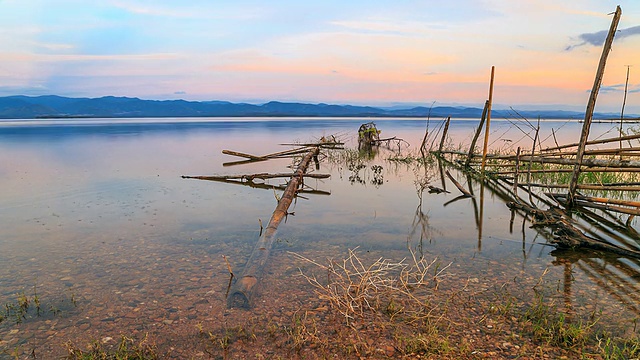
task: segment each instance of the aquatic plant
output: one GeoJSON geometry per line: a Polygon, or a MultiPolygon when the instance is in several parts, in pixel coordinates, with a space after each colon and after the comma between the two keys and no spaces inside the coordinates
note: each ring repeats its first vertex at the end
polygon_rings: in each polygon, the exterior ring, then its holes
{"type": "Polygon", "coordinates": [[[159,358],[154,345],[149,344],[147,334],[139,341],[131,337],[122,335],[120,340],[117,344],[109,345],[109,343],[112,339],[108,337],[101,340],[96,340],[91,343],[85,351],[70,341],[65,344],[68,355],[64,358],[71,360],[139,360],[154,360],[159,358]]]}

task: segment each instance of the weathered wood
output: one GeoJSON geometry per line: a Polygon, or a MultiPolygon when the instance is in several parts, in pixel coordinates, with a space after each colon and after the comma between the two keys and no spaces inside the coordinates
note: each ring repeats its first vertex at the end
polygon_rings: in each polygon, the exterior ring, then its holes
{"type": "MultiPolygon", "coordinates": [[[[259,173],[255,174],[231,175],[221,175],[199,176],[182,176],[182,178],[187,179],[212,180],[229,180],[252,181],[255,179],[260,179],[262,180],[278,178],[289,178],[297,175],[294,173],[277,173],[273,174],[265,173],[259,173]]],[[[332,175],[328,174],[303,174],[302,177],[308,178],[323,179],[328,178],[332,175]]]]}
{"type": "MultiPolygon", "coordinates": [[[[640,139],[640,134],[630,135],[621,137],[609,138],[597,140],[592,140],[587,142],[586,145],[592,145],[603,144],[612,142],[616,142],[620,140],[626,141],[631,140],[640,139]]],[[[576,143],[570,143],[572,144],[567,144],[559,146],[548,148],[543,149],[542,152],[549,152],[572,147],[576,147],[580,144],[576,143]]]]}
{"type": "MultiPolygon", "coordinates": [[[[630,168],[640,168],[640,161],[634,160],[602,159],[593,159],[590,158],[582,160],[582,167],[610,167],[623,169],[630,168]]],[[[540,156],[520,155],[520,161],[527,161],[531,160],[535,162],[542,163],[565,165],[574,165],[578,164],[576,159],[569,159],[540,156]]],[[[515,156],[511,156],[509,160],[515,160],[515,156]]]]}
{"type": "Polygon", "coordinates": [[[485,103],[482,114],[480,122],[472,140],[470,146],[467,158],[464,165],[465,167],[469,167],[469,164],[471,160],[474,155],[476,143],[480,134],[482,131],[485,120],[486,122],[486,117],[488,106],[488,99],[485,103]]]}
{"type": "Polygon", "coordinates": [[[288,209],[294,198],[299,187],[302,183],[302,179],[312,158],[317,155],[319,151],[319,147],[315,147],[304,156],[299,164],[295,172],[295,176],[291,178],[277,205],[265,230],[256,245],[241,275],[233,285],[227,298],[227,307],[237,307],[250,308],[252,304],[252,300],[256,286],[259,282],[262,276],[264,266],[269,256],[271,248],[276,237],[278,226],[287,215],[288,209]]]}
{"type": "MultiPolygon", "coordinates": [[[[634,201],[615,199],[610,198],[594,197],[587,196],[581,195],[576,195],[575,198],[579,200],[611,204],[638,207],[640,208],[640,201],[634,201]]],[[[550,193],[546,195],[553,197],[566,197],[566,194],[552,194],[550,193]]]]}
{"type": "MultiPolygon", "coordinates": [[[[640,153],[633,153],[639,151],[640,151],[640,147],[626,147],[628,148],[603,149],[585,150],[583,155],[618,155],[623,154],[640,155],[640,153]]],[[[575,156],[577,152],[573,151],[568,152],[557,152],[545,153],[544,156],[575,156]]]]}
{"type": "MultiPolygon", "coordinates": [[[[531,154],[528,166],[527,179],[527,183],[531,183],[531,170],[533,162],[532,160],[535,154],[535,150],[537,141],[538,139],[540,127],[540,117],[538,117],[538,121],[535,134],[533,141],[532,147],[531,154]]],[[[528,193],[529,193],[530,204],[533,204],[532,196],[530,188],[529,189],[528,193]]]]}
{"type": "Polygon", "coordinates": [[[481,172],[484,173],[485,167],[487,150],[488,146],[491,115],[492,100],[493,96],[494,75],[495,71],[495,66],[492,66],[491,71],[491,78],[490,83],[489,96],[487,110],[487,117],[485,129],[484,139],[483,154],[482,161],[481,172]]]}
{"type": "MultiPolygon", "coordinates": [[[[640,172],[640,168],[588,168],[581,171],[584,173],[598,173],[603,172],[601,173],[608,172],[640,172]]],[[[574,169],[564,168],[559,168],[557,169],[532,169],[530,173],[561,173],[572,172],[574,169]]],[[[507,175],[514,174],[516,171],[499,171],[492,174],[497,175],[507,175]]]]}
{"type": "MultiPolygon", "coordinates": [[[[513,183],[513,193],[517,196],[518,187],[519,169],[519,160],[521,148],[519,147],[518,146],[516,153],[515,167],[513,183]]],[[[531,174],[531,168],[528,169],[528,174],[531,174]]]]}
{"type": "Polygon", "coordinates": [[[576,160],[569,188],[569,196],[568,203],[571,204],[573,202],[575,193],[577,189],[578,178],[580,173],[585,149],[589,134],[591,124],[598,94],[604,74],[607,58],[611,48],[621,14],[621,7],[617,6],[609,31],[608,35],[605,41],[597,72],[588,102],[583,126],[576,155],[576,160]]]}
{"type": "MultiPolygon", "coordinates": [[[[630,70],[630,65],[627,65],[626,82],[625,81],[624,94],[622,107],[621,109],[620,122],[619,135],[621,139],[623,135],[623,130],[624,110],[625,108],[628,91],[628,87],[630,70]]],[[[622,140],[620,140],[619,143],[619,148],[622,149],[622,140]]]]}
{"type": "Polygon", "coordinates": [[[473,197],[473,195],[463,187],[462,186],[449,172],[447,169],[445,172],[446,174],[455,186],[460,190],[464,197],[473,197]]]}
{"type": "MultiPolygon", "coordinates": [[[[604,190],[627,191],[640,191],[640,186],[633,186],[615,185],[611,186],[606,184],[605,185],[595,184],[578,184],[576,189],[583,190],[604,190]]],[[[527,186],[544,188],[553,189],[555,188],[560,189],[568,189],[570,185],[566,184],[547,184],[535,183],[531,183],[526,185],[527,186]]],[[[520,187],[525,186],[524,184],[520,187]]]]}
{"type": "Polygon", "coordinates": [[[446,121],[443,132],[440,144],[438,150],[438,152],[441,152],[444,146],[444,145],[448,131],[449,126],[451,118],[450,116],[449,116],[446,121]]]}
{"type": "Polygon", "coordinates": [[[267,159],[263,157],[250,154],[243,153],[229,150],[222,150],[222,153],[228,155],[245,158],[248,159],[256,161],[259,160],[263,160],[267,159]]]}
{"type": "Polygon", "coordinates": [[[614,253],[619,255],[640,258],[640,251],[627,249],[611,244],[600,241],[587,236],[575,227],[566,216],[563,212],[556,208],[552,208],[546,211],[534,208],[528,205],[512,202],[506,204],[511,209],[517,209],[525,212],[532,216],[534,221],[533,226],[540,226],[552,228],[554,237],[550,242],[560,249],[570,249],[587,248],[614,253]]]}
{"type": "MultiPolygon", "coordinates": [[[[640,215],[640,209],[636,208],[630,208],[613,205],[608,204],[616,204],[615,199],[593,198],[576,195],[575,194],[574,199],[575,205],[580,205],[578,206],[604,210],[627,214],[630,215],[640,215]],[[595,199],[600,199],[609,200],[604,202],[592,200],[595,199]]],[[[550,194],[553,198],[565,199],[566,202],[567,195],[563,194],[550,194]]],[[[618,204],[620,205],[633,206],[637,205],[622,204],[618,204]]],[[[619,202],[623,202],[625,201],[617,200],[619,202]]]]}
{"type": "MultiPolygon", "coordinates": [[[[270,190],[272,191],[275,189],[281,190],[285,190],[287,185],[286,184],[278,185],[268,184],[260,182],[240,181],[238,180],[228,179],[210,178],[206,177],[191,177],[193,179],[210,181],[221,182],[229,184],[240,185],[258,189],[270,190]]],[[[327,191],[320,190],[308,188],[302,188],[297,190],[297,194],[301,194],[324,195],[331,195],[331,192],[327,191]]],[[[190,178],[190,177],[185,177],[186,179],[190,178]]]]}
{"type": "Polygon", "coordinates": [[[278,145],[291,146],[295,146],[312,147],[331,148],[335,147],[342,146],[345,144],[343,142],[331,141],[320,141],[322,142],[312,143],[283,143],[278,145]]]}

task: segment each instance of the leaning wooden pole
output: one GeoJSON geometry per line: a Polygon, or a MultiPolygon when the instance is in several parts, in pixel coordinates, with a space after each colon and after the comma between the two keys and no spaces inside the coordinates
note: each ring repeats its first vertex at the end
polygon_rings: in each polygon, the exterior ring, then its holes
{"type": "Polygon", "coordinates": [[[577,187],[578,178],[580,174],[585,148],[589,134],[591,124],[598,94],[602,81],[608,55],[611,49],[612,44],[622,12],[620,6],[617,6],[603,49],[597,71],[590,97],[588,101],[585,117],[576,156],[576,163],[574,167],[569,189],[568,198],[568,206],[574,203],[574,198],[577,187]]]}
{"type": "Polygon", "coordinates": [[[491,71],[491,75],[489,93],[486,124],[484,138],[484,142],[482,162],[481,168],[482,174],[484,174],[488,144],[489,136],[492,103],[493,93],[494,80],[495,66],[492,66],[491,71]]]}
{"type": "Polygon", "coordinates": [[[446,139],[450,122],[451,117],[449,116],[446,121],[443,132],[441,140],[438,151],[439,153],[442,152],[446,139]]]}
{"type": "Polygon", "coordinates": [[[472,158],[473,158],[475,150],[475,146],[479,136],[482,131],[484,123],[486,119],[487,110],[488,108],[489,103],[488,99],[485,103],[481,117],[481,120],[475,133],[470,145],[469,152],[467,158],[465,162],[465,167],[468,168],[472,158]]]}
{"type": "Polygon", "coordinates": [[[316,146],[307,153],[302,160],[291,178],[280,199],[265,230],[262,234],[245,266],[243,272],[231,288],[228,294],[227,303],[227,308],[236,307],[250,308],[255,290],[256,286],[262,277],[263,269],[268,259],[272,245],[276,237],[278,227],[287,214],[288,209],[294,198],[309,164],[313,158],[319,153],[319,146],[316,146]]]}

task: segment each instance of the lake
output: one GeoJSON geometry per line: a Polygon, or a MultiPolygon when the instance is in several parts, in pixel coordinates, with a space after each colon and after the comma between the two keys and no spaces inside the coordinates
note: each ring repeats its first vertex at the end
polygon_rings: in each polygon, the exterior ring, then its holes
{"type": "MultiPolygon", "coordinates": [[[[441,120],[393,119],[250,118],[165,119],[1,120],[0,129],[0,304],[13,304],[27,297],[32,305],[23,319],[6,318],[0,325],[0,354],[33,352],[44,358],[65,354],[65,342],[116,341],[122,333],[137,336],[148,334],[162,352],[178,359],[206,354],[195,328],[212,328],[248,310],[225,309],[225,293],[230,279],[226,258],[235,274],[241,272],[260,234],[260,223],[266,225],[276,204],[276,190],[185,178],[181,175],[217,175],[286,172],[293,159],[280,159],[235,166],[222,165],[239,159],[221,153],[225,149],[260,155],[290,149],[285,144],[313,142],[333,135],[351,149],[357,146],[357,127],[373,119],[384,137],[402,138],[402,153],[417,155],[427,126],[433,136],[441,125],[441,120]],[[36,296],[41,308],[38,315],[34,310],[36,296]]],[[[448,178],[444,184],[450,194],[431,194],[419,191],[421,182],[443,187],[437,167],[426,168],[389,159],[395,152],[383,149],[376,155],[350,163],[336,150],[321,159],[319,173],[332,174],[328,180],[306,180],[306,185],[327,194],[306,194],[296,200],[280,228],[252,314],[269,314],[266,321],[281,324],[299,308],[320,308],[323,302],[299,273],[315,269],[292,254],[323,262],[329,259],[344,259],[352,248],[366,261],[382,257],[398,260],[412,256],[409,250],[447,267],[441,285],[443,289],[465,288],[479,296],[494,296],[507,284],[515,296],[528,301],[535,286],[560,306],[578,313],[602,312],[600,324],[624,334],[640,316],[640,266],[634,260],[597,256],[577,257],[556,254],[541,236],[518,216],[510,226],[511,213],[499,196],[452,169],[452,174],[466,186],[469,180],[475,197],[453,201],[459,194],[448,178]]],[[[496,120],[491,122],[491,149],[513,145],[530,148],[532,132],[514,129],[514,121],[496,120]]],[[[574,121],[543,121],[541,136],[547,146],[577,141],[581,125],[574,121]]],[[[478,120],[455,120],[451,122],[449,147],[469,143],[478,120]]],[[[594,124],[590,138],[616,136],[615,124],[594,124]]],[[[268,184],[281,185],[285,180],[269,180],[268,184]]]]}

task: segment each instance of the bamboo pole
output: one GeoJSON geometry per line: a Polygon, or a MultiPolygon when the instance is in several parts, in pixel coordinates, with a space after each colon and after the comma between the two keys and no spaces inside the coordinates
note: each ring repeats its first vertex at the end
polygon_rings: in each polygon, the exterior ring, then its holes
{"type": "Polygon", "coordinates": [[[602,81],[608,55],[611,49],[617,26],[621,16],[621,7],[617,6],[604,46],[593,86],[585,114],[585,120],[583,126],[577,151],[576,160],[569,189],[569,195],[568,204],[573,203],[579,175],[584,154],[586,143],[588,140],[589,133],[598,94],[602,81]]]}
{"type": "MultiPolygon", "coordinates": [[[[581,171],[583,172],[596,173],[600,172],[604,173],[617,172],[640,172],[640,168],[588,168],[581,171]]],[[[561,173],[572,172],[574,169],[564,168],[559,168],[557,169],[532,169],[530,173],[561,173]]],[[[496,175],[507,175],[514,174],[516,171],[500,171],[492,174],[496,175]]]]}
{"type": "MultiPolygon", "coordinates": [[[[640,207],[640,202],[636,201],[621,200],[617,199],[597,197],[593,197],[580,195],[576,195],[574,199],[594,202],[610,204],[627,206],[634,207],[640,207]]],[[[553,197],[566,197],[566,194],[546,194],[553,197]]]]}
{"type": "Polygon", "coordinates": [[[309,151],[303,158],[289,182],[279,201],[265,230],[256,245],[240,277],[233,285],[229,292],[227,299],[227,307],[240,307],[247,308],[251,307],[253,297],[256,286],[262,277],[263,269],[268,259],[272,245],[276,237],[277,229],[279,225],[288,213],[288,209],[294,198],[298,189],[302,182],[302,176],[306,171],[309,164],[314,156],[318,154],[319,150],[319,145],[309,151]]]}
{"type": "MultiPolygon", "coordinates": [[[[632,160],[625,160],[621,161],[616,159],[583,159],[582,166],[587,168],[592,167],[614,168],[627,169],[640,168],[640,161],[632,160]]],[[[540,156],[520,155],[520,161],[528,161],[532,158],[534,162],[542,163],[564,165],[575,165],[579,163],[574,159],[558,158],[550,157],[540,156]]],[[[511,158],[501,160],[514,160],[513,155],[511,158]]]]}
{"type": "Polygon", "coordinates": [[[584,207],[600,209],[609,211],[613,211],[626,214],[633,215],[640,215],[640,209],[625,208],[619,206],[611,205],[600,203],[594,203],[586,201],[581,200],[574,198],[575,204],[584,207]]]}
{"type": "MultiPolygon", "coordinates": [[[[536,143],[538,139],[540,127],[540,117],[538,117],[538,121],[535,135],[533,141],[532,149],[527,171],[527,183],[530,183],[531,179],[531,170],[533,162],[532,160],[535,154],[536,143]]],[[[533,207],[532,193],[529,187],[529,192],[528,190],[530,203],[533,207]]]]}
{"type": "Polygon", "coordinates": [[[485,164],[486,162],[486,157],[488,145],[491,115],[491,110],[493,94],[494,77],[495,71],[495,66],[492,66],[491,71],[490,87],[489,92],[489,96],[487,110],[487,117],[484,138],[483,154],[481,170],[484,175],[485,164]]]}
{"type": "MultiPolygon", "coordinates": [[[[626,78],[623,101],[621,110],[620,121],[620,127],[619,131],[620,137],[621,139],[623,135],[623,127],[624,111],[626,103],[627,96],[628,90],[628,86],[630,70],[630,65],[626,65],[627,67],[626,78]]],[[[619,146],[621,150],[622,148],[622,140],[620,140],[619,146]]]]}
{"type": "MultiPolygon", "coordinates": [[[[640,153],[633,153],[637,151],[640,151],[640,147],[628,147],[626,148],[613,148],[603,149],[585,150],[584,155],[617,155],[626,153],[638,155],[640,153]]],[[[568,152],[561,152],[545,153],[544,156],[575,156],[577,152],[572,151],[568,152]]]]}
{"type": "Polygon", "coordinates": [[[487,100],[485,103],[482,114],[480,122],[472,140],[469,150],[466,162],[465,163],[465,167],[469,167],[469,164],[474,154],[476,143],[481,132],[486,118],[489,101],[487,100]]]}
{"type": "MultiPolygon", "coordinates": [[[[518,147],[516,153],[515,167],[513,183],[513,192],[516,196],[516,200],[517,198],[518,185],[519,169],[519,159],[521,147],[518,147]]],[[[528,169],[528,174],[531,174],[531,168],[528,169]]]]}
{"type": "MultiPolygon", "coordinates": [[[[624,191],[640,191],[640,186],[626,186],[622,185],[616,186],[601,185],[591,184],[578,184],[577,187],[578,190],[601,190],[624,191]]],[[[569,188],[569,184],[547,184],[535,183],[531,183],[526,185],[528,186],[554,189],[552,188],[561,189],[565,189],[569,188]]],[[[522,184],[521,184],[520,187],[526,186],[522,184]]]]}
{"type": "MultiPolygon", "coordinates": [[[[640,139],[640,134],[635,134],[633,135],[629,135],[621,137],[610,138],[595,140],[588,141],[585,145],[592,145],[603,144],[611,142],[616,142],[620,140],[626,141],[640,139]]],[[[542,150],[543,152],[552,151],[573,147],[579,146],[579,143],[570,143],[572,144],[567,144],[550,148],[546,148],[542,150]]]]}

